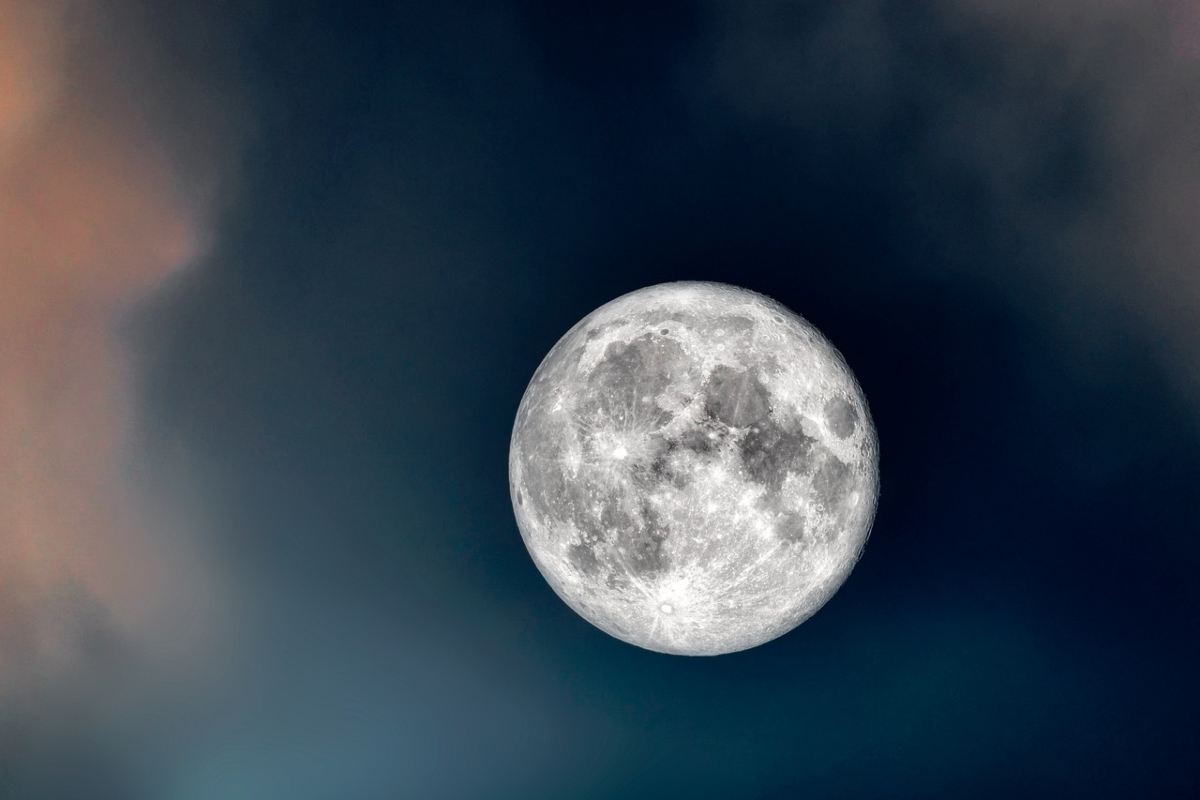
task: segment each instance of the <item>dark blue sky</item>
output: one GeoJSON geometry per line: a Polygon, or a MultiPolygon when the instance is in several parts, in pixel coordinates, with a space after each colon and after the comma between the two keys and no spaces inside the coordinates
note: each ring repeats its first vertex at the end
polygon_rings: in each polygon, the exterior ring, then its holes
{"type": "Polygon", "coordinates": [[[597,4],[224,3],[144,12],[174,71],[221,88],[240,148],[209,255],[142,306],[129,325],[138,374],[139,463],[159,496],[205,509],[202,548],[220,569],[231,623],[205,679],[183,688],[162,668],[134,692],[137,722],[69,737],[23,722],[0,748],[0,784],[69,796],[79,787],[26,756],[104,776],[114,798],[730,798],[1187,797],[1200,792],[1198,589],[1200,442],[1195,242],[1177,206],[1200,199],[1194,156],[1200,66],[1178,43],[1172,5],[1064,3],[1058,12],[981,2],[914,4],[857,1],[751,5],[597,4]],[[509,506],[506,467],[511,422],[527,379],[562,332],[597,305],[642,285],[683,278],[732,282],[772,296],[815,323],[847,357],[871,404],[882,447],[882,497],[872,539],[851,578],[822,612],[787,636],[751,651],[704,660],[659,655],[616,642],[577,617],[556,598],[526,555],[509,506]]]}

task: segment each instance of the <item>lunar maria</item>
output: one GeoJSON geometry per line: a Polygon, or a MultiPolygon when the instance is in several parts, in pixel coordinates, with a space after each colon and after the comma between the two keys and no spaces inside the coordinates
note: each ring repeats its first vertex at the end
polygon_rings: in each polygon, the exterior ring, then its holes
{"type": "Polygon", "coordinates": [[[868,538],[878,498],[878,441],[863,393],[841,355],[813,325],[767,297],[729,285],[687,282],[653,286],[619,297],[589,314],[562,337],[538,367],[521,400],[512,435],[509,460],[510,489],[519,530],[536,565],[555,592],[582,617],[617,638],[648,649],[672,654],[713,655],[751,648],[788,632],[822,607],[848,577],[868,538]]]}

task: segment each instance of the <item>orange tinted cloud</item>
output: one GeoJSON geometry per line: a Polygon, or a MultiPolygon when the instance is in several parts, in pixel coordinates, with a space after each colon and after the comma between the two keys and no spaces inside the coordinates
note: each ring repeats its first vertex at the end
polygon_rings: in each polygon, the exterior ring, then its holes
{"type": "Polygon", "coordinates": [[[122,447],[130,412],[125,366],[114,330],[122,312],[169,274],[196,257],[201,221],[188,203],[169,151],[108,59],[100,28],[88,24],[97,9],[72,0],[0,0],[0,459],[0,689],[19,668],[44,669],[48,660],[71,659],[71,621],[62,619],[60,597],[82,597],[118,630],[131,633],[158,604],[170,580],[155,537],[139,526],[137,508],[122,477],[122,447]]]}
{"type": "Polygon", "coordinates": [[[59,3],[49,0],[44,3],[20,2],[16,0],[5,0],[0,6],[0,55],[4,69],[0,71],[0,160],[11,145],[24,137],[30,127],[34,125],[50,105],[57,90],[61,73],[58,68],[62,11],[59,3]]]}

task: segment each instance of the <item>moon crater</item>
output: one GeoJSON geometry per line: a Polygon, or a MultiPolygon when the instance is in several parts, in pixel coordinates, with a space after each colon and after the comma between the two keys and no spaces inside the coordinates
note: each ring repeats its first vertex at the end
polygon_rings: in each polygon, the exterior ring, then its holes
{"type": "Polygon", "coordinates": [[[509,461],[510,487],[518,526],[534,562],[555,592],[580,615],[611,635],[647,649],[676,654],[712,655],[750,648],[786,633],[818,610],[845,580],[861,553],[873,520],[878,492],[878,442],[862,391],[839,353],[812,325],[767,297],[723,284],[677,283],[654,286],[620,297],[588,315],[563,336],[538,367],[521,401],[512,436],[509,461]]]}

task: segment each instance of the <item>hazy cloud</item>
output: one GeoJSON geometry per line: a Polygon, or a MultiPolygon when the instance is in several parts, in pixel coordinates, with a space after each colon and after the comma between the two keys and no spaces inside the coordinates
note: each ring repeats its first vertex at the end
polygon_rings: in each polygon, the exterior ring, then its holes
{"type": "Polygon", "coordinates": [[[896,175],[897,223],[950,251],[931,263],[959,264],[963,274],[1018,294],[1019,304],[1044,306],[1065,332],[1086,346],[1098,333],[1098,317],[1121,318],[1136,326],[1181,387],[1200,404],[1200,238],[1195,221],[1200,199],[1200,11],[1193,3],[1114,0],[1103,2],[942,2],[919,8],[880,0],[853,0],[841,3],[717,6],[710,19],[715,85],[732,109],[761,125],[789,127],[800,145],[818,151],[831,141],[839,153],[887,152],[896,175]],[[971,253],[984,245],[1013,255],[1002,269],[983,266],[971,253]],[[975,203],[981,214],[955,213],[955,205],[975,203]]]}
{"type": "MultiPolygon", "coordinates": [[[[182,566],[163,532],[148,526],[126,477],[126,440],[132,413],[128,367],[117,333],[122,315],[170,274],[197,259],[210,232],[212,203],[228,148],[219,122],[205,135],[174,136],[170,105],[157,101],[172,70],[134,22],[143,18],[134,5],[90,3],[85,0],[0,0],[0,451],[5,455],[0,491],[0,689],[84,666],[98,630],[115,639],[139,638],[175,604],[186,603],[195,566],[182,566]],[[142,73],[153,76],[153,84],[135,78],[142,73]]],[[[180,79],[172,88],[186,95],[191,87],[180,79]]]]}

